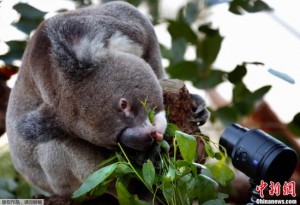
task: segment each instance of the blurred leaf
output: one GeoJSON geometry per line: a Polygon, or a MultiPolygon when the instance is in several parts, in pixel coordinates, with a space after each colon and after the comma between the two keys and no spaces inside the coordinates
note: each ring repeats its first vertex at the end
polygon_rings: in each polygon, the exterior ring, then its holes
{"type": "Polygon", "coordinates": [[[216,70],[207,70],[210,72],[205,72],[205,71],[199,74],[198,73],[198,78],[194,79],[190,79],[194,84],[194,86],[200,89],[207,89],[212,88],[221,83],[225,80],[224,79],[223,77],[225,73],[224,71],[216,70]]]}
{"type": "Polygon", "coordinates": [[[247,73],[247,69],[246,69],[245,65],[237,65],[234,70],[229,73],[228,74],[228,79],[231,83],[236,84],[239,82],[241,82],[243,78],[246,74],[247,73]]]}
{"type": "Polygon", "coordinates": [[[158,141],[157,144],[159,144],[163,149],[164,150],[167,152],[169,152],[170,148],[170,147],[169,143],[165,140],[161,140],[163,141],[158,141]]]}
{"type": "Polygon", "coordinates": [[[194,22],[197,18],[199,14],[200,10],[199,6],[199,2],[198,1],[194,1],[192,2],[188,2],[185,8],[185,10],[184,17],[186,22],[190,24],[190,23],[194,22]]]}
{"type": "Polygon", "coordinates": [[[168,30],[173,40],[176,39],[181,38],[185,38],[186,41],[191,43],[194,44],[195,44],[197,40],[197,36],[190,26],[189,25],[189,24],[183,21],[180,21],[168,20],[169,24],[168,26],[168,30]]]}
{"type": "Polygon", "coordinates": [[[178,131],[179,131],[179,129],[177,125],[173,123],[169,123],[167,124],[167,128],[165,134],[166,135],[172,137],[176,136],[175,135],[175,132],[178,131]]]}
{"type": "Polygon", "coordinates": [[[253,1],[245,0],[232,0],[230,4],[229,9],[232,13],[240,15],[243,14],[243,10],[249,12],[249,13],[253,13],[263,11],[272,11],[273,9],[267,4],[263,1],[259,0],[251,0],[253,1]]]}
{"type": "Polygon", "coordinates": [[[24,18],[34,20],[38,19],[42,19],[45,15],[48,12],[44,12],[37,9],[26,3],[19,3],[12,7],[14,9],[24,17],[24,18]]]}
{"type": "Polygon", "coordinates": [[[292,121],[288,124],[288,127],[292,132],[298,136],[300,136],[300,113],[297,113],[294,117],[292,121]]]}
{"type": "Polygon", "coordinates": [[[142,171],[143,177],[145,182],[150,189],[152,189],[153,183],[154,185],[155,175],[155,169],[153,163],[149,160],[147,160],[147,162],[143,164],[142,171]]]}
{"type": "Polygon", "coordinates": [[[218,163],[210,164],[206,164],[206,165],[208,169],[212,175],[222,186],[226,186],[231,180],[233,180],[235,175],[233,171],[226,165],[219,162],[218,163]]]}
{"type": "Polygon", "coordinates": [[[204,38],[199,45],[198,43],[197,46],[197,56],[203,59],[204,63],[208,66],[210,66],[216,59],[220,50],[223,39],[223,38],[220,34],[218,29],[212,29],[209,24],[205,24],[205,25],[200,26],[198,30],[203,33],[206,34],[204,38]]]}
{"type": "Polygon", "coordinates": [[[189,197],[193,187],[194,187],[195,182],[191,174],[185,174],[178,180],[177,181],[176,187],[177,191],[176,198],[178,202],[178,203],[175,204],[192,204],[192,198],[189,197]]]}
{"type": "Polygon", "coordinates": [[[115,163],[110,165],[109,165],[98,170],[93,173],[85,179],[85,180],[79,188],[73,193],[72,198],[77,198],[83,195],[84,195],[93,189],[98,185],[100,184],[106,179],[115,171],[117,167],[117,163],[115,163]]]}
{"type": "Polygon", "coordinates": [[[199,201],[198,199],[199,204],[203,204],[206,201],[217,198],[217,192],[218,184],[213,180],[205,175],[199,174],[195,179],[195,185],[191,191],[191,196],[195,198],[198,197],[199,201]]]}
{"type": "Polygon", "coordinates": [[[175,189],[172,183],[173,182],[169,182],[165,181],[162,185],[163,194],[165,199],[166,199],[168,205],[169,204],[176,204],[176,203],[173,198],[176,194],[175,189]]]}
{"type": "Polygon", "coordinates": [[[187,134],[180,131],[176,131],[175,136],[176,139],[178,143],[178,146],[180,150],[180,152],[184,160],[188,162],[193,162],[195,158],[196,154],[196,140],[194,136],[190,135],[187,134]]]}
{"type": "MultiPolygon", "coordinates": [[[[159,2],[161,1],[157,0],[146,0],[146,1],[148,5],[149,11],[153,19],[151,20],[153,20],[153,24],[156,24],[158,22],[159,16],[159,2]]],[[[143,2],[140,0],[135,0],[133,1],[138,1],[143,2]]]]}
{"type": "Polygon", "coordinates": [[[188,80],[195,81],[199,80],[199,73],[201,69],[201,65],[199,62],[193,61],[183,61],[172,65],[171,65],[167,68],[167,72],[169,73],[171,77],[175,79],[188,80]]]}
{"type": "Polygon", "coordinates": [[[215,154],[210,144],[204,141],[205,149],[206,154],[210,157],[213,158],[214,158],[215,154]]]}
{"type": "Polygon", "coordinates": [[[248,100],[249,100],[254,103],[259,100],[263,98],[263,97],[271,88],[271,86],[269,85],[265,86],[264,86],[256,90],[249,96],[248,100]]]}
{"type": "Polygon", "coordinates": [[[219,109],[215,111],[215,115],[216,115],[218,119],[220,119],[223,124],[227,126],[237,121],[239,117],[239,112],[233,107],[226,107],[228,106],[220,108],[219,109]]]}
{"type": "Polygon", "coordinates": [[[132,198],[133,198],[131,194],[129,192],[124,184],[119,180],[116,183],[116,189],[119,203],[121,204],[119,205],[124,205],[133,204],[132,198]]]}
{"type": "Polygon", "coordinates": [[[16,197],[11,193],[7,191],[0,188],[0,199],[12,199],[16,197]]]}
{"type": "Polygon", "coordinates": [[[37,28],[39,24],[43,21],[43,17],[45,16],[46,12],[43,12],[28,4],[24,3],[18,3],[13,7],[17,12],[21,14],[21,16],[20,20],[16,23],[13,24],[15,27],[24,32],[29,35],[31,31],[37,28]]]}
{"type": "Polygon", "coordinates": [[[10,41],[5,43],[9,46],[9,50],[8,53],[4,54],[5,55],[0,55],[0,59],[4,61],[6,65],[12,65],[13,61],[15,60],[19,60],[21,59],[26,46],[26,41],[10,41]]]}
{"type": "Polygon", "coordinates": [[[172,40],[171,53],[172,57],[171,58],[173,62],[171,63],[174,63],[182,61],[184,58],[184,56],[186,49],[187,44],[185,39],[182,36],[181,38],[175,39],[172,40]]]}

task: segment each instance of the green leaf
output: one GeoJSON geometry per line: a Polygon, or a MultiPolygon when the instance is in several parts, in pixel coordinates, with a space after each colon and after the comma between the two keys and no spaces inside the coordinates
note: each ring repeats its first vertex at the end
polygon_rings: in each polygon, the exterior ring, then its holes
{"type": "Polygon", "coordinates": [[[134,173],[134,172],[131,167],[127,164],[121,163],[120,162],[117,166],[116,171],[117,176],[120,177],[125,176],[123,175],[134,173]]]}
{"type": "Polygon", "coordinates": [[[192,199],[193,198],[189,197],[191,191],[195,184],[195,182],[193,179],[192,174],[187,174],[179,178],[176,182],[176,201],[179,202],[175,204],[181,204],[183,205],[188,204],[192,204],[192,199]]]}
{"type": "Polygon", "coordinates": [[[167,204],[176,204],[175,197],[176,196],[175,189],[174,185],[170,182],[166,182],[166,180],[162,185],[162,189],[165,200],[166,198],[167,204]]]}
{"type": "Polygon", "coordinates": [[[299,136],[300,136],[300,112],[298,113],[294,116],[292,121],[288,124],[288,128],[295,134],[299,136]]]}
{"type": "Polygon", "coordinates": [[[167,152],[170,150],[170,146],[166,140],[162,140],[162,141],[155,142],[160,145],[163,149],[164,150],[167,152]]]}
{"type": "Polygon", "coordinates": [[[16,197],[11,193],[5,190],[1,189],[0,190],[0,199],[12,199],[16,197]]]}
{"type": "Polygon", "coordinates": [[[206,34],[204,38],[200,44],[197,44],[197,56],[203,59],[204,63],[208,66],[210,66],[215,60],[216,59],[221,48],[221,43],[222,45],[223,38],[220,34],[218,29],[212,29],[209,23],[204,25],[200,26],[198,30],[201,32],[206,34]]]}
{"type": "Polygon", "coordinates": [[[43,21],[43,17],[45,16],[46,12],[43,12],[35,8],[28,4],[24,3],[18,3],[13,7],[17,12],[21,14],[21,16],[20,20],[16,23],[13,24],[15,27],[24,32],[29,35],[31,31],[37,28],[39,24],[43,21]]]}
{"type": "Polygon", "coordinates": [[[206,71],[202,71],[198,76],[196,79],[188,79],[191,80],[193,82],[194,86],[200,89],[207,89],[212,88],[216,86],[224,81],[224,77],[225,73],[224,71],[216,70],[208,70],[208,72],[206,71]]]}
{"type": "Polygon", "coordinates": [[[126,187],[121,181],[122,180],[117,180],[116,185],[116,189],[119,203],[121,204],[119,205],[126,205],[133,204],[132,198],[133,198],[131,194],[129,192],[126,187]]]}
{"type": "Polygon", "coordinates": [[[152,124],[156,123],[154,122],[155,112],[155,108],[148,111],[148,117],[151,124],[152,124]]]}
{"type": "Polygon", "coordinates": [[[179,129],[177,125],[173,123],[169,123],[168,122],[167,127],[165,134],[166,136],[175,137],[176,130],[177,131],[179,131],[179,129]]]}
{"type": "Polygon", "coordinates": [[[198,200],[199,204],[205,203],[204,202],[212,199],[216,199],[218,195],[217,196],[217,191],[218,185],[215,181],[204,175],[200,174],[195,177],[195,185],[190,193],[193,198],[196,198],[197,196],[198,200]]]}
{"type": "Polygon", "coordinates": [[[99,170],[91,174],[76,191],[73,193],[72,198],[77,198],[81,196],[86,194],[100,184],[106,179],[114,172],[117,167],[117,164],[119,163],[115,163],[113,164],[112,164],[102,168],[99,170]]]}
{"type": "Polygon", "coordinates": [[[229,73],[228,74],[228,79],[231,83],[235,84],[241,82],[243,78],[246,74],[247,73],[247,69],[246,69],[245,65],[237,65],[234,70],[229,73]]]}
{"type": "Polygon", "coordinates": [[[200,62],[194,61],[183,61],[178,63],[170,65],[166,70],[170,74],[172,78],[177,79],[195,81],[199,81],[199,75],[202,68],[202,64],[200,62]]]}
{"type": "Polygon", "coordinates": [[[145,180],[145,182],[150,189],[152,189],[153,183],[154,185],[155,175],[155,169],[152,162],[149,160],[147,160],[147,162],[143,164],[142,172],[144,180],[145,180]]]}
{"type": "Polygon", "coordinates": [[[169,22],[168,30],[172,38],[172,39],[185,38],[186,41],[191,43],[194,44],[195,44],[197,40],[197,36],[188,23],[187,23],[183,21],[178,21],[171,20],[167,21],[169,22]]]}
{"type": "Polygon", "coordinates": [[[223,124],[227,126],[237,121],[239,117],[239,113],[237,109],[234,107],[225,106],[225,107],[220,108],[214,112],[218,119],[220,119],[223,124]]]}
{"type": "Polygon", "coordinates": [[[180,131],[176,131],[175,135],[176,141],[177,139],[179,149],[184,160],[188,162],[193,162],[195,158],[196,154],[196,140],[194,136],[184,133],[180,131]]]}
{"type": "Polygon", "coordinates": [[[120,205],[150,205],[150,203],[139,199],[137,195],[132,196],[124,184],[121,180],[117,180],[116,184],[116,188],[118,200],[120,205]]]}
{"type": "Polygon", "coordinates": [[[116,162],[117,158],[117,157],[118,156],[114,155],[112,156],[98,164],[97,168],[98,166],[100,168],[105,166],[114,162],[116,162]]]}
{"type": "Polygon", "coordinates": [[[172,62],[180,62],[184,59],[184,55],[186,50],[187,45],[186,40],[182,37],[176,39],[172,39],[171,53],[172,57],[172,62]]]}
{"type": "Polygon", "coordinates": [[[214,158],[215,154],[210,144],[205,142],[204,141],[205,149],[205,150],[208,156],[212,158],[214,158]]]}
{"type": "Polygon", "coordinates": [[[262,97],[271,89],[271,86],[267,85],[268,86],[264,86],[254,91],[248,99],[252,102],[254,103],[259,100],[263,98],[262,97]]]}
{"type": "Polygon", "coordinates": [[[2,60],[8,65],[12,65],[13,61],[15,60],[19,60],[21,59],[26,46],[26,41],[10,41],[5,43],[9,46],[9,50],[8,53],[4,54],[5,55],[0,55],[1,59],[2,60]]]}
{"type": "Polygon", "coordinates": [[[207,168],[215,179],[223,186],[225,186],[233,179],[235,175],[233,171],[226,165],[222,163],[216,163],[214,164],[206,164],[207,168]]]}
{"type": "Polygon", "coordinates": [[[176,176],[176,171],[173,163],[170,163],[168,171],[166,175],[165,180],[169,182],[172,181],[174,181],[176,176]]]}
{"type": "Polygon", "coordinates": [[[214,158],[216,158],[218,160],[222,160],[223,159],[223,155],[219,152],[216,152],[214,156],[214,158]]]}

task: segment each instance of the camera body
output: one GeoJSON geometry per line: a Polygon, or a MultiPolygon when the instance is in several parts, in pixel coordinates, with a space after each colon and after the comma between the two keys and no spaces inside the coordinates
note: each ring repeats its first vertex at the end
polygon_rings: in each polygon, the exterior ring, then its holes
{"type": "Polygon", "coordinates": [[[222,134],[219,144],[223,146],[227,151],[229,157],[230,155],[234,167],[241,171],[256,182],[263,180],[268,182],[272,181],[282,183],[290,178],[296,167],[297,161],[297,157],[296,152],[283,143],[264,132],[258,129],[249,129],[236,124],[232,124],[222,134]]]}

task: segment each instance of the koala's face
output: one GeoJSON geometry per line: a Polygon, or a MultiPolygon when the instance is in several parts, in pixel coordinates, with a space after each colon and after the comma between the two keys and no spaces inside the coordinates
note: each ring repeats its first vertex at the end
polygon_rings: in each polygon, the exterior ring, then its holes
{"type": "Polygon", "coordinates": [[[62,95],[60,113],[72,133],[94,144],[110,148],[115,147],[119,141],[127,147],[142,151],[147,150],[152,144],[154,140],[161,140],[167,125],[163,103],[162,91],[158,81],[150,66],[140,59],[132,55],[124,54],[118,54],[116,55],[111,53],[103,60],[94,67],[92,72],[78,81],[74,80],[72,76],[66,80],[64,88],[65,93],[62,95]],[[155,108],[154,124],[151,124],[145,108],[142,103],[146,101],[147,110],[155,108]]]}

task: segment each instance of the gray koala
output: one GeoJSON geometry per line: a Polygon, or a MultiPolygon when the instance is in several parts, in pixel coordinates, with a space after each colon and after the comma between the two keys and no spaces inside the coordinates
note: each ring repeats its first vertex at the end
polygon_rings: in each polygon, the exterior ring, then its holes
{"type": "MultiPolygon", "coordinates": [[[[15,167],[29,182],[50,193],[65,196],[69,196],[78,188],[88,175],[97,169],[97,164],[108,157],[117,147],[118,142],[131,150],[141,153],[151,152],[154,140],[161,140],[167,124],[163,102],[162,91],[159,80],[165,78],[165,74],[161,64],[161,58],[158,43],[151,23],[134,7],[124,2],[111,2],[98,7],[82,9],[59,14],[42,23],[32,37],[26,48],[18,78],[10,97],[7,115],[7,132],[12,160],[15,167]],[[154,126],[150,123],[145,110],[141,102],[147,100],[147,109],[155,108],[154,126]]],[[[202,125],[208,117],[202,98],[193,95],[196,117],[202,125]]]]}

